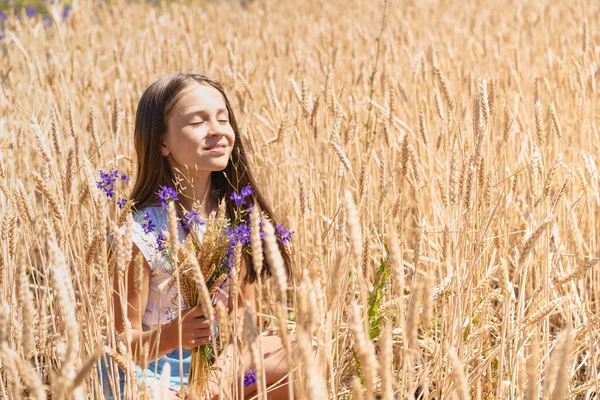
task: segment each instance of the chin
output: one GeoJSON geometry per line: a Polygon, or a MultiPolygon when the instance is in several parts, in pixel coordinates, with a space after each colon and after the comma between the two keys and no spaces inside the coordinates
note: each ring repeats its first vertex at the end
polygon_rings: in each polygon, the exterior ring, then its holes
{"type": "Polygon", "coordinates": [[[210,169],[214,172],[222,171],[227,167],[229,159],[227,159],[223,161],[225,162],[217,162],[212,165],[210,169]]]}

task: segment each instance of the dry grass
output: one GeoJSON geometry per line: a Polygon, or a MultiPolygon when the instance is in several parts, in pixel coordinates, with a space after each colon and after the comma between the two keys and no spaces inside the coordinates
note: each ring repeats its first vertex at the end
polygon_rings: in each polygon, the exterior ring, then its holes
{"type": "MultiPolygon", "coordinates": [[[[114,229],[119,210],[95,188],[97,169],[115,166],[131,175],[135,167],[132,127],[136,105],[143,90],[158,77],[173,71],[197,71],[219,79],[226,85],[260,180],[279,214],[295,232],[292,247],[295,274],[286,295],[274,279],[264,282],[263,317],[268,331],[286,326],[298,344],[289,350],[297,398],[356,397],[413,398],[597,398],[599,382],[600,206],[598,167],[600,160],[600,32],[594,22],[600,20],[600,2],[588,1],[446,1],[390,2],[382,27],[383,3],[364,1],[311,1],[254,1],[243,10],[235,1],[209,4],[205,10],[180,4],[154,6],[116,1],[101,7],[83,1],[65,23],[59,20],[47,31],[39,19],[8,20],[6,39],[0,43],[0,221],[0,398],[101,396],[97,371],[91,367],[100,352],[131,372],[131,349],[117,345],[112,320],[111,285],[106,238],[114,229]],[[386,244],[390,249],[390,274],[377,274],[386,244]],[[289,297],[290,321],[275,321],[286,316],[279,305],[282,297],[289,297]]],[[[127,390],[130,398],[154,395],[131,384],[127,390]]]]}

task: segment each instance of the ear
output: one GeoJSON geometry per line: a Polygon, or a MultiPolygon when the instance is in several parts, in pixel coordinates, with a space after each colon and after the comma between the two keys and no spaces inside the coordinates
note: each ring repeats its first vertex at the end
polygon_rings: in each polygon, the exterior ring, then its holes
{"type": "Polygon", "coordinates": [[[161,145],[161,152],[162,156],[168,156],[170,153],[170,151],[166,144],[166,141],[164,137],[163,137],[161,145]]]}

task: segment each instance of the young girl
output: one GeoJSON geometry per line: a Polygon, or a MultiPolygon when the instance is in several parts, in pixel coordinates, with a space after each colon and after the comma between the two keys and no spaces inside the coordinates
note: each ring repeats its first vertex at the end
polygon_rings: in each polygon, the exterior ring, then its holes
{"type": "MultiPolygon", "coordinates": [[[[156,242],[158,235],[168,231],[168,216],[164,206],[166,198],[179,199],[176,207],[181,218],[184,210],[199,210],[192,224],[179,224],[178,232],[181,243],[192,229],[199,239],[206,230],[206,217],[225,199],[228,217],[233,215],[235,204],[230,198],[234,190],[250,185],[253,192],[246,200],[248,204],[257,204],[270,220],[275,224],[275,217],[262,195],[250,170],[233,111],[220,83],[198,74],[175,74],[163,78],[153,83],[143,94],[138,105],[134,134],[138,165],[137,177],[131,196],[136,208],[133,225],[133,260],[140,251],[144,258],[143,273],[136,275],[133,261],[126,275],[126,299],[119,297],[119,284],[123,285],[115,274],[115,330],[121,334],[125,329],[125,311],[129,322],[133,353],[138,362],[143,348],[147,345],[150,362],[145,372],[147,381],[160,380],[160,373],[165,364],[170,364],[171,377],[170,384],[173,395],[180,390],[180,364],[183,364],[183,382],[187,382],[191,349],[211,341],[210,323],[199,306],[181,310],[181,319],[173,301],[178,289],[169,284],[171,277],[165,266],[166,260],[157,253],[156,242]],[[127,304],[126,310],[122,309],[121,304],[127,304]]],[[[264,366],[267,386],[285,380],[288,368],[280,337],[264,336],[263,341],[264,366]]],[[[256,276],[250,256],[244,255],[241,269],[237,316],[242,316],[244,301],[254,305],[256,276]]],[[[234,337],[215,361],[216,371],[231,371],[233,349],[239,338],[234,337]]],[[[226,391],[231,397],[232,382],[241,378],[231,376],[226,372],[221,385],[230,386],[220,389],[215,383],[211,385],[212,396],[218,399],[220,390],[226,391]]],[[[269,398],[287,398],[288,389],[286,385],[278,385],[269,394],[269,398]]],[[[233,313],[233,299],[227,297],[227,285],[216,298],[227,303],[229,314],[233,313]]],[[[239,375],[251,372],[249,355],[245,353],[243,366],[239,375]]],[[[251,379],[244,391],[244,397],[258,389],[251,379]]],[[[289,274],[290,260],[285,250],[280,248],[289,274]]],[[[263,270],[266,277],[270,275],[269,265],[265,263],[263,270]]]]}

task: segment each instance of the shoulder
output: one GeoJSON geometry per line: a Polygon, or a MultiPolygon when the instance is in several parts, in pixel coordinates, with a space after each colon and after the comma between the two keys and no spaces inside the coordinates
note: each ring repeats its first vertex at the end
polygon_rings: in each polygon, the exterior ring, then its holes
{"type": "Polygon", "coordinates": [[[133,218],[135,222],[142,222],[145,220],[152,219],[156,222],[160,220],[167,219],[167,215],[166,211],[159,206],[148,206],[150,207],[145,207],[134,212],[133,213],[133,218]]]}
{"type": "Polygon", "coordinates": [[[133,213],[132,236],[132,241],[140,250],[151,266],[161,258],[157,248],[158,235],[168,229],[168,220],[166,211],[159,207],[145,207],[133,213]]]}

